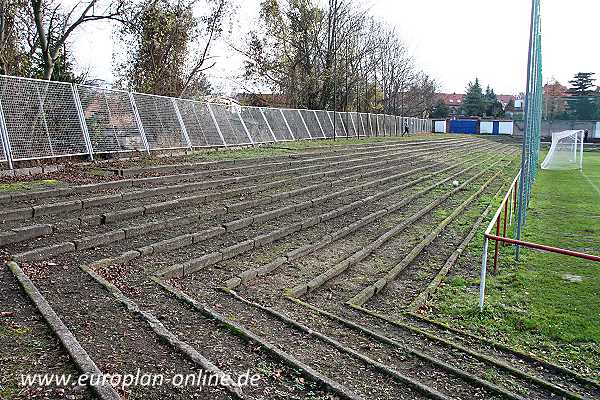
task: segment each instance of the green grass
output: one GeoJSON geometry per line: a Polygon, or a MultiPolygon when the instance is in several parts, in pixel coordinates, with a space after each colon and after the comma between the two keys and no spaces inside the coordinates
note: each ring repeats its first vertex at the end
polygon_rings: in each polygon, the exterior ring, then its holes
{"type": "MultiPolygon", "coordinates": [[[[499,340],[511,346],[574,369],[596,379],[600,379],[600,264],[555,254],[524,250],[520,262],[515,264],[512,247],[501,247],[500,272],[497,277],[489,276],[485,311],[480,313],[477,306],[479,280],[477,276],[484,235],[480,234],[467,248],[467,253],[461,262],[467,265],[469,273],[464,276],[451,276],[431,302],[433,317],[455,326],[472,331],[482,336],[499,340]],[[570,275],[580,278],[581,282],[571,282],[565,278],[570,275]]],[[[584,157],[584,176],[578,171],[540,171],[534,187],[527,223],[524,229],[524,240],[556,246],[593,254],[600,254],[600,195],[593,186],[600,187],[600,153],[586,153],[584,157]]],[[[493,255],[493,244],[489,254],[493,255]]]]}
{"type": "Polygon", "coordinates": [[[243,148],[210,150],[199,150],[185,156],[185,159],[189,161],[212,161],[236,159],[246,159],[268,157],[284,155],[303,150],[308,150],[320,147],[331,147],[353,145],[403,141],[428,140],[442,138],[453,138],[457,135],[418,135],[419,136],[389,137],[351,138],[339,138],[335,140],[307,140],[281,143],[265,146],[243,148]]]}
{"type": "Polygon", "coordinates": [[[39,180],[19,182],[12,183],[0,184],[0,192],[7,192],[29,190],[37,190],[52,187],[56,187],[62,185],[61,181],[50,179],[43,180],[39,180]]]}

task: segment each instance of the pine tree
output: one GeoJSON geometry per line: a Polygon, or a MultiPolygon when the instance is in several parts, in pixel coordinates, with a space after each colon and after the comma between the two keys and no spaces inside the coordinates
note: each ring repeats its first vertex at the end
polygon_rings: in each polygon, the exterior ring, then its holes
{"type": "Polygon", "coordinates": [[[435,106],[432,111],[432,117],[435,118],[446,118],[450,115],[450,110],[448,106],[441,100],[439,100],[435,106]]]}
{"type": "Polygon", "coordinates": [[[469,82],[466,94],[464,98],[463,105],[463,113],[468,116],[482,116],[484,112],[484,97],[481,85],[477,77],[474,82],[469,82]]]}
{"type": "Polygon", "coordinates": [[[487,116],[494,116],[494,107],[497,101],[497,99],[496,95],[489,85],[488,84],[484,97],[484,115],[487,116]]]}
{"type": "Polygon", "coordinates": [[[597,94],[594,88],[594,73],[585,73],[581,72],[576,74],[573,80],[569,81],[571,85],[567,92],[570,96],[567,100],[569,108],[572,114],[576,119],[585,120],[591,120],[598,114],[597,99],[597,94]]]}

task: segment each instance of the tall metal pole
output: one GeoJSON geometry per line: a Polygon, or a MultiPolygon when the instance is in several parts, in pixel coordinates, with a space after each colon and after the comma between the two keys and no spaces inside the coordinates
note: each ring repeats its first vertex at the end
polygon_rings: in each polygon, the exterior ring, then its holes
{"type": "Polygon", "coordinates": [[[334,84],[333,107],[333,138],[335,141],[337,134],[336,135],[337,122],[336,114],[337,108],[337,42],[336,38],[337,34],[337,0],[332,0],[333,8],[332,34],[333,54],[333,74],[334,84]]]}
{"type": "MultiPolygon", "coordinates": [[[[521,157],[521,172],[519,190],[519,200],[517,218],[517,228],[515,232],[515,239],[520,240],[522,235],[522,231],[525,213],[527,190],[527,185],[529,178],[529,141],[532,128],[530,125],[530,121],[532,86],[532,59],[535,15],[536,7],[536,0],[532,0],[531,14],[529,47],[528,54],[528,60],[527,77],[525,101],[524,126],[524,133],[521,157]]],[[[515,257],[518,262],[521,249],[517,244],[515,251],[515,257]]]]}

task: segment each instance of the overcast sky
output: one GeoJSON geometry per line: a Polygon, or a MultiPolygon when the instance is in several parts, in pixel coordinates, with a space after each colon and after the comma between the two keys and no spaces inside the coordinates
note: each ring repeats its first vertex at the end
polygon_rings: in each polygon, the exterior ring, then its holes
{"type": "MultiPolygon", "coordinates": [[[[530,0],[362,0],[370,12],[396,28],[420,67],[440,82],[442,91],[463,93],[467,82],[477,76],[484,85],[490,84],[498,94],[518,94],[525,87],[530,6],[530,0]]],[[[543,72],[545,82],[554,76],[564,84],[578,71],[600,73],[600,53],[597,48],[600,0],[542,0],[542,22],[543,72]]],[[[112,28],[107,22],[84,27],[75,37],[73,45],[79,69],[90,69],[91,77],[113,81],[112,68],[113,45],[112,28]]],[[[241,59],[224,43],[219,43],[215,52],[219,55],[217,67],[210,71],[209,76],[218,89],[232,91],[241,85],[233,78],[241,72],[241,59]]],[[[238,0],[239,12],[236,33],[227,40],[241,40],[257,14],[259,0],[238,0]]]]}

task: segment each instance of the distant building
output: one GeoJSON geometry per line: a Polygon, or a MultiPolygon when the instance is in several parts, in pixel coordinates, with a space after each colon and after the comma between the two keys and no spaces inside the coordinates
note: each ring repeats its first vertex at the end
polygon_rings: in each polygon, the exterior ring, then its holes
{"type": "Polygon", "coordinates": [[[451,116],[460,115],[464,97],[464,94],[455,94],[457,93],[449,94],[443,93],[439,93],[435,95],[434,101],[434,105],[441,102],[445,104],[449,108],[451,116]]]}
{"type": "Polygon", "coordinates": [[[507,106],[512,103],[510,102],[515,102],[516,96],[512,95],[497,95],[497,97],[498,101],[502,104],[503,110],[506,110],[507,106]]]}
{"type": "MultiPolygon", "coordinates": [[[[443,93],[439,93],[435,95],[434,104],[441,102],[445,104],[450,110],[450,116],[460,115],[465,95],[466,94],[459,94],[455,93],[451,94],[443,93]]],[[[516,96],[512,95],[497,95],[498,100],[501,104],[504,111],[506,111],[508,105],[515,101],[516,96]]]]}
{"type": "Polygon", "coordinates": [[[564,116],[568,109],[567,99],[570,95],[566,86],[561,85],[557,80],[544,85],[544,94],[543,101],[544,107],[543,109],[544,119],[554,119],[561,116],[564,116]]]}

